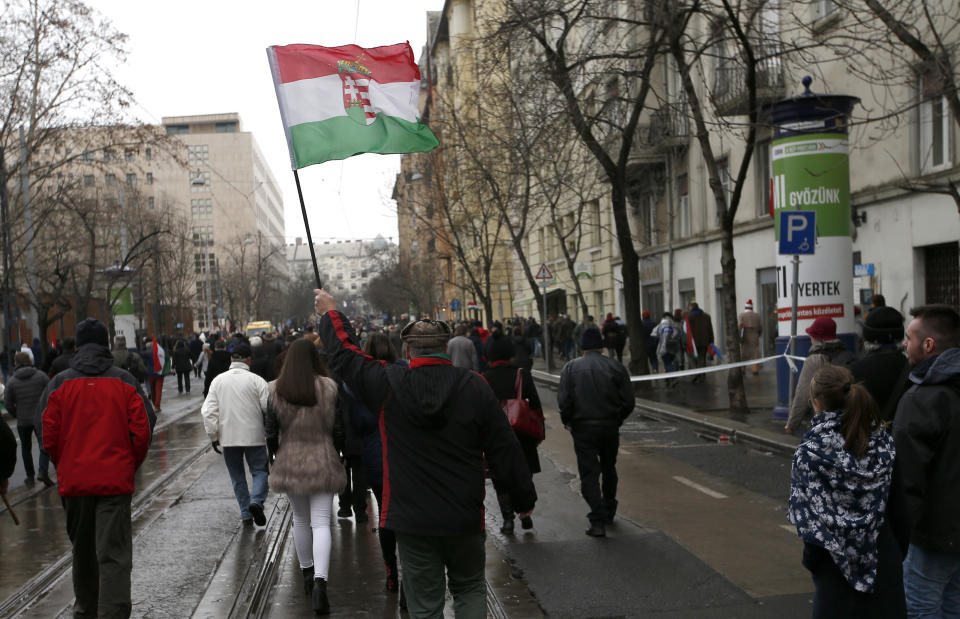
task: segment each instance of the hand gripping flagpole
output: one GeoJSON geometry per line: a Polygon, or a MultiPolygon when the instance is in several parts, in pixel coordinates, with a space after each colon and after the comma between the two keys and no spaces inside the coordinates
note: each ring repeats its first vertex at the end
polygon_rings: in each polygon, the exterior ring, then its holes
{"type": "Polygon", "coordinates": [[[304,201],[298,174],[298,170],[294,169],[293,172],[295,179],[299,199],[309,247],[316,281],[317,289],[323,288],[319,272],[315,251],[304,201]]]}

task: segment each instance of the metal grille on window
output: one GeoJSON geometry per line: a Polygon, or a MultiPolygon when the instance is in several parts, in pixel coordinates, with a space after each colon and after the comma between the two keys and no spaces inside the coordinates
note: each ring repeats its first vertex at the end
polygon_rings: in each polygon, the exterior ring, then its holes
{"type": "Polygon", "coordinates": [[[941,303],[956,307],[960,304],[960,244],[955,242],[924,247],[925,281],[925,303],[941,303]]]}

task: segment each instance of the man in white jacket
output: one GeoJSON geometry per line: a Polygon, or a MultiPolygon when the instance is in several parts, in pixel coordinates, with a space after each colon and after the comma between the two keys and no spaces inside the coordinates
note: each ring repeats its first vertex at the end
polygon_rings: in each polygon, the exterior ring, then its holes
{"type": "Polygon", "coordinates": [[[211,383],[208,394],[201,409],[205,429],[213,444],[214,450],[223,454],[241,512],[242,521],[248,525],[252,523],[262,526],[266,523],[263,506],[268,490],[268,460],[263,419],[268,403],[268,386],[265,380],[250,371],[249,367],[252,361],[251,349],[248,344],[242,343],[236,346],[231,356],[232,361],[228,370],[218,375],[211,383]],[[245,458],[253,480],[252,497],[249,491],[243,462],[245,458]]]}

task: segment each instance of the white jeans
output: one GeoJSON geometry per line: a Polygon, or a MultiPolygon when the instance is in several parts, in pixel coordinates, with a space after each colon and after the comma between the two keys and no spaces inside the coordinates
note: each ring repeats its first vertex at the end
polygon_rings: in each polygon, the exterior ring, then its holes
{"type": "Polygon", "coordinates": [[[301,569],[314,567],[314,577],[327,579],[331,547],[331,513],[334,493],[320,493],[309,495],[288,494],[293,511],[293,532],[295,546],[301,569]]]}

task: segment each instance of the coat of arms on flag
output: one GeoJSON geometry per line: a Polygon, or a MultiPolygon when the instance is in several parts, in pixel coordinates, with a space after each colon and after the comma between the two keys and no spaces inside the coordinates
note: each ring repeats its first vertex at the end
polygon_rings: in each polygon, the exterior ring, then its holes
{"type": "Polygon", "coordinates": [[[438,145],[436,138],[427,126],[420,122],[418,104],[420,85],[420,72],[408,43],[366,49],[353,45],[334,47],[301,44],[269,47],[267,51],[293,169],[367,152],[386,153],[427,152],[438,145]]]}

